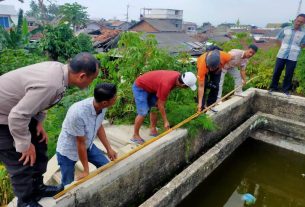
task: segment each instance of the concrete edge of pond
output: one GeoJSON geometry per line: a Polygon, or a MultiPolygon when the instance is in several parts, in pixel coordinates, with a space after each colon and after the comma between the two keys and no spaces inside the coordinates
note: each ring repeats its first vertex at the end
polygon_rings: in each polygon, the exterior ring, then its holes
{"type": "Polygon", "coordinates": [[[156,206],[160,207],[165,206],[175,206],[181,201],[193,190],[214,170],[245,140],[249,137],[283,148],[303,154],[305,154],[304,145],[305,147],[305,123],[260,112],[257,113],[232,132],[189,166],[174,178],[167,184],[142,204],[141,207],[149,207],[156,206]]]}
{"type": "Polygon", "coordinates": [[[261,129],[258,129],[250,133],[250,137],[254,139],[286,149],[292,151],[303,154],[305,155],[305,123],[268,114],[260,113],[260,115],[266,119],[268,123],[264,125],[261,129]]]}
{"type": "MultiPolygon", "coordinates": [[[[126,159],[120,162],[91,179],[73,189],[65,195],[56,201],[56,206],[93,206],[94,202],[99,199],[95,194],[101,193],[100,197],[107,197],[106,193],[113,194],[112,190],[120,190],[120,185],[124,186],[123,182],[124,183],[128,182],[131,187],[138,188],[137,182],[144,182],[143,179],[150,179],[148,173],[146,169],[151,169],[148,167],[145,169],[142,165],[151,165],[151,163],[147,163],[150,157],[159,157],[163,152],[167,150],[168,146],[171,145],[179,140],[183,140],[183,137],[187,137],[187,130],[183,129],[179,129],[174,131],[163,138],[157,142],[153,143],[137,152],[126,159]],[[111,185],[113,189],[106,189],[103,187],[111,185]],[[133,171],[133,176],[128,174],[133,171]],[[122,178],[122,175],[125,175],[125,178],[122,178]]],[[[117,203],[121,202],[110,197],[108,197],[109,205],[111,200],[115,201],[117,203]]],[[[125,193],[130,196],[127,191],[121,190],[121,194],[125,193]]],[[[132,189],[132,192],[136,192],[136,189],[132,189]]]]}
{"type": "Polygon", "coordinates": [[[189,166],[174,178],[166,185],[162,188],[150,198],[140,205],[142,207],[162,207],[175,206],[182,200],[196,187],[228,157],[249,135],[253,131],[265,124],[266,119],[256,114],[250,118],[239,127],[233,131],[208,151],[189,166]]]}

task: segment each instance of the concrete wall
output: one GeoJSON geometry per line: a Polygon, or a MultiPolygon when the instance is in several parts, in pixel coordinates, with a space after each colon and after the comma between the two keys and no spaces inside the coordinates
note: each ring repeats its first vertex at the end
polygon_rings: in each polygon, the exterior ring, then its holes
{"type": "Polygon", "coordinates": [[[291,98],[286,98],[285,94],[279,93],[272,93],[275,95],[269,95],[267,91],[258,89],[254,90],[256,91],[255,96],[251,104],[252,104],[253,111],[260,111],[267,114],[271,114],[277,116],[293,120],[301,122],[305,122],[305,98],[303,97],[295,96],[291,96],[291,98]]]}
{"type": "Polygon", "coordinates": [[[259,115],[254,115],[213,147],[208,152],[203,155],[161,189],[150,198],[141,205],[141,207],[168,207],[175,206],[197,187],[200,183],[220,165],[236,148],[247,139],[251,132],[262,126],[265,123],[261,121],[259,115]]]}
{"type": "MultiPolygon", "coordinates": [[[[252,90],[254,96],[250,96],[248,103],[244,104],[250,110],[249,114],[257,113],[249,119],[205,153],[198,159],[174,178],[167,184],[142,204],[141,207],[163,207],[175,206],[191,192],[218,166],[246,139],[250,136],[259,140],[300,153],[305,154],[305,125],[304,121],[305,105],[305,98],[299,97],[293,97],[289,100],[283,95],[278,93],[270,96],[265,90],[252,90]],[[267,112],[272,114],[264,114],[267,112]]],[[[233,124],[239,120],[234,120],[235,116],[233,118],[226,116],[228,111],[224,110],[224,114],[218,113],[215,118],[219,117],[219,123],[225,128],[229,124],[233,124]]],[[[243,103],[244,99],[232,104],[227,108],[231,107],[234,109],[236,105],[243,103]]],[[[236,116],[247,116],[242,112],[244,107],[240,105],[240,111],[236,116]]],[[[216,139],[208,136],[216,132],[204,134],[202,134],[205,138],[208,137],[211,141],[216,139]]],[[[233,99],[228,101],[235,101],[233,99]]]]}

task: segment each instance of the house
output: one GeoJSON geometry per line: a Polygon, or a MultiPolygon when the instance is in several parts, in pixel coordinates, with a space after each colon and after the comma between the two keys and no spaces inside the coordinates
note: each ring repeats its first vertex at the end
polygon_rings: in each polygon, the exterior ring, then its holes
{"type": "Polygon", "coordinates": [[[214,42],[223,43],[231,40],[232,39],[230,35],[228,33],[224,32],[213,32],[210,36],[208,40],[210,40],[214,42]]]}
{"type": "Polygon", "coordinates": [[[171,54],[176,54],[180,52],[188,52],[190,55],[195,56],[200,55],[203,53],[203,49],[204,45],[193,38],[182,32],[161,32],[157,33],[147,33],[143,36],[150,34],[154,35],[158,43],[158,47],[166,50],[171,54]]]}
{"type": "Polygon", "coordinates": [[[109,20],[105,22],[105,26],[110,29],[121,30],[125,31],[129,29],[131,25],[131,23],[125,21],[115,20],[109,20]]]}
{"type": "Polygon", "coordinates": [[[112,48],[116,47],[117,43],[119,39],[119,36],[122,31],[120,30],[109,29],[104,27],[100,29],[100,35],[93,36],[93,46],[97,52],[103,52],[107,51],[112,48]]]}
{"type": "Polygon", "coordinates": [[[101,19],[103,20],[89,20],[84,27],[84,28],[81,29],[76,32],[76,36],[77,35],[81,33],[83,33],[91,35],[100,35],[101,33],[100,34],[100,30],[105,24],[105,20],[101,19]]]}
{"type": "Polygon", "coordinates": [[[282,25],[282,23],[268,23],[266,26],[266,28],[271,29],[280,29],[282,25]]]}
{"type": "Polygon", "coordinates": [[[183,10],[167,9],[161,9],[143,8],[145,9],[141,9],[141,13],[140,18],[141,20],[146,19],[153,19],[162,20],[169,23],[173,25],[181,31],[182,30],[183,14],[183,10]]]}
{"type": "Polygon", "coordinates": [[[190,35],[194,35],[197,34],[197,24],[192,22],[183,22],[182,29],[182,31],[190,35]]]}
{"type": "Polygon", "coordinates": [[[275,40],[278,33],[279,33],[280,29],[272,29],[262,28],[260,29],[252,29],[251,31],[251,35],[257,43],[258,42],[265,42],[271,40],[275,40]]]}
{"type": "Polygon", "coordinates": [[[14,24],[17,25],[18,21],[18,13],[13,5],[2,5],[1,3],[0,8],[0,26],[4,27],[5,28],[9,28],[13,26],[14,24]]]}
{"type": "Polygon", "coordinates": [[[173,24],[169,21],[162,19],[145,19],[147,18],[143,19],[131,27],[130,28],[129,30],[131,31],[142,32],[149,32],[153,33],[160,32],[179,32],[182,30],[174,24],[173,24]]]}
{"type": "MultiPolygon", "coordinates": [[[[141,13],[141,20],[130,28],[129,31],[140,32],[144,32],[144,39],[146,35],[153,34],[157,41],[160,48],[166,49],[169,53],[174,54],[181,52],[187,52],[192,55],[202,54],[203,48],[204,45],[199,42],[195,39],[186,34],[182,29],[183,10],[165,9],[144,9],[141,13]]],[[[195,28],[189,29],[193,31],[198,27],[194,23],[190,23],[190,25],[195,28]]]]}
{"type": "Polygon", "coordinates": [[[230,27],[230,32],[236,33],[249,32],[251,31],[252,27],[251,25],[237,25],[230,27]]]}
{"type": "Polygon", "coordinates": [[[27,21],[29,27],[38,26],[38,20],[36,18],[27,16],[25,18],[27,21]]]}
{"type": "Polygon", "coordinates": [[[215,30],[218,32],[226,32],[224,33],[230,32],[230,28],[234,26],[236,26],[236,24],[232,23],[223,23],[219,25],[218,25],[215,30]]]}
{"type": "Polygon", "coordinates": [[[210,33],[214,28],[210,22],[206,22],[204,23],[203,23],[201,27],[198,28],[198,31],[202,33],[210,33]]]}

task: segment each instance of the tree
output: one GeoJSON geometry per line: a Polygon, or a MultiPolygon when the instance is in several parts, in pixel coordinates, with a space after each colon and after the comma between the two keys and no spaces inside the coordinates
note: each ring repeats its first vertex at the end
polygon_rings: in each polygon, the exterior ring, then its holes
{"type": "Polygon", "coordinates": [[[26,12],[26,16],[31,17],[33,17],[38,20],[40,24],[44,24],[53,20],[58,17],[59,11],[59,6],[54,3],[53,3],[50,1],[49,0],[50,4],[49,5],[45,5],[42,0],[37,3],[33,0],[32,0],[30,4],[30,10],[26,12]]]}
{"type": "Polygon", "coordinates": [[[291,26],[293,24],[290,22],[285,22],[287,23],[283,23],[281,26],[281,28],[288,27],[286,26],[291,26]]]}
{"type": "Polygon", "coordinates": [[[236,26],[239,27],[240,26],[240,22],[239,17],[236,23],[236,26]]]}
{"type": "Polygon", "coordinates": [[[67,3],[59,7],[59,12],[62,16],[62,21],[66,21],[70,23],[73,27],[73,30],[76,31],[76,28],[84,25],[88,20],[88,14],[86,10],[87,8],[75,2],[76,3],[71,4],[67,3]]]}
{"type": "Polygon", "coordinates": [[[54,60],[62,59],[65,61],[80,52],[92,52],[93,48],[92,43],[90,37],[84,34],[79,35],[77,38],[74,34],[72,30],[68,24],[60,24],[55,26],[49,25],[46,26],[43,33],[43,37],[40,41],[41,46],[44,51],[48,53],[50,57],[54,60]]]}

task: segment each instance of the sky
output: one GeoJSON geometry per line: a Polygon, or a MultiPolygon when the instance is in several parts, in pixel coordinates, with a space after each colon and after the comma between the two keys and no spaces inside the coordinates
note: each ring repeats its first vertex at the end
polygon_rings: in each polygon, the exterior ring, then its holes
{"type": "MultiPolygon", "coordinates": [[[[194,22],[200,25],[204,22],[210,22],[214,25],[217,25],[221,23],[236,23],[239,18],[241,24],[255,25],[263,28],[268,23],[281,23],[286,22],[295,18],[300,0],[51,0],[58,4],[71,3],[76,2],[86,7],[90,18],[99,19],[99,18],[110,19],[117,18],[115,19],[126,20],[127,6],[129,4],[129,20],[139,20],[141,8],[151,8],[174,9],[183,10],[183,20],[186,21],[194,22]]],[[[16,0],[5,0],[0,4],[14,5],[17,10],[21,8],[28,11],[30,0],[24,0],[24,4],[16,0]]],[[[301,12],[305,12],[305,5],[302,5],[301,12]]]]}

